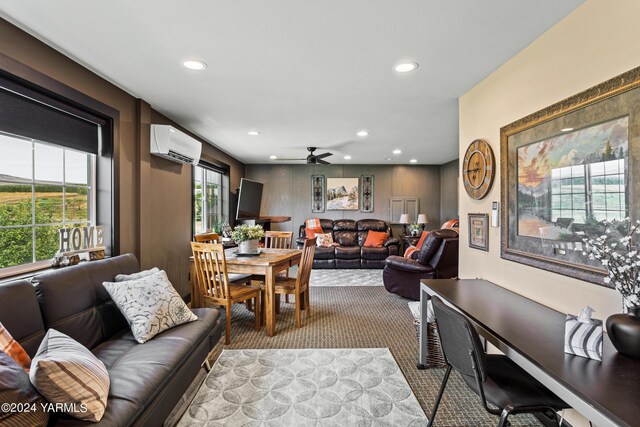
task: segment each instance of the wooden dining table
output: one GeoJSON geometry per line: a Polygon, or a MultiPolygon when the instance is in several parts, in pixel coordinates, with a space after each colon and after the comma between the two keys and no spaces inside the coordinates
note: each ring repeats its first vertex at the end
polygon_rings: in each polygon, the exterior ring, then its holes
{"type": "MultiPolygon", "coordinates": [[[[274,287],[277,274],[300,263],[302,251],[298,249],[269,249],[261,248],[259,256],[238,256],[236,248],[225,249],[225,255],[228,273],[251,274],[265,277],[265,310],[266,336],[275,336],[276,324],[275,296],[274,287]]],[[[194,268],[193,257],[190,257],[189,277],[191,290],[191,300],[193,308],[204,307],[204,302],[201,294],[198,290],[194,268]]]]}

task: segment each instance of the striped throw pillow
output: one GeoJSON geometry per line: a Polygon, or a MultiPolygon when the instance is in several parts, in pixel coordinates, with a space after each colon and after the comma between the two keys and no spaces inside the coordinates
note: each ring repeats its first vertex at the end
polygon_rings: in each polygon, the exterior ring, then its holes
{"type": "Polygon", "coordinates": [[[21,345],[16,341],[15,341],[11,335],[0,322],[0,349],[8,355],[14,360],[28,372],[31,364],[31,360],[21,345]]]}
{"type": "Polygon", "coordinates": [[[81,344],[64,334],[53,329],[49,329],[42,342],[31,364],[30,379],[32,383],[41,395],[45,397],[50,403],[63,404],[67,414],[82,420],[97,422],[101,420],[105,412],[110,382],[107,370],[103,363],[81,344]]]}

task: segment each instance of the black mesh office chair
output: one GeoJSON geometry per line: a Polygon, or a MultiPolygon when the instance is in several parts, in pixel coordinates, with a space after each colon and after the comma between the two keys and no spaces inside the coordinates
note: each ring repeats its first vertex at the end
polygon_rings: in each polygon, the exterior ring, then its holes
{"type": "Polygon", "coordinates": [[[499,427],[506,426],[508,416],[518,413],[542,413],[560,425],[556,411],[569,408],[569,406],[529,374],[504,355],[490,355],[485,353],[476,330],[466,317],[444,304],[439,298],[434,296],[432,300],[444,356],[447,362],[447,369],[434,407],[431,414],[428,426],[432,425],[452,368],[460,373],[467,384],[480,398],[484,407],[489,413],[500,416],[499,427]],[[495,405],[498,409],[490,407],[488,403],[495,405]]]}

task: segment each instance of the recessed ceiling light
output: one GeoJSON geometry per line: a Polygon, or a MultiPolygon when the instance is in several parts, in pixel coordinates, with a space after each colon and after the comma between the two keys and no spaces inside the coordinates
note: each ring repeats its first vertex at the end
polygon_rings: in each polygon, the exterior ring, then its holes
{"type": "Polygon", "coordinates": [[[271,155],[269,158],[273,160],[277,159],[277,156],[275,155],[271,155]]]}
{"type": "Polygon", "coordinates": [[[349,155],[345,155],[344,158],[346,160],[351,160],[351,156],[349,155]]]}
{"type": "Polygon", "coordinates": [[[260,132],[253,130],[255,131],[250,131],[249,130],[248,135],[254,136],[256,136],[260,135],[260,132]]]}
{"type": "Polygon", "coordinates": [[[410,159],[410,163],[417,163],[417,159],[410,159]]]}
{"type": "Polygon", "coordinates": [[[203,70],[208,66],[205,62],[197,60],[188,60],[183,62],[183,65],[187,68],[194,70],[203,70]]]}
{"type": "Polygon", "coordinates": [[[568,128],[562,128],[561,131],[564,132],[568,132],[574,130],[574,128],[570,127],[566,127],[568,128]]]}
{"type": "Polygon", "coordinates": [[[390,161],[393,160],[389,157],[385,158],[386,161],[390,161]]]}
{"type": "Polygon", "coordinates": [[[409,62],[407,63],[403,63],[399,64],[394,67],[395,71],[402,73],[410,72],[415,70],[419,67],[418,63],[414,62],[409,62]]]}
{"type": "Polygon", "coordinates": [[[393,154],[396,155],[398,155],[402,153],[403,152],[399,149],[395,149],[394,151],[393,149],[393,154]]]}
{"type": "Polygon", "coordinates": [[[365,130],[361,130],[357,132],[357,136],[364,137],[369,135],[369,132],[365,130]]]}

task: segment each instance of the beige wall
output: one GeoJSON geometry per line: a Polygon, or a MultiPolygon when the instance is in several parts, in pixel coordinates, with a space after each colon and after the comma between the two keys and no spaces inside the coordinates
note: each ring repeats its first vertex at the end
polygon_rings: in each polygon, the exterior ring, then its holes
{"type": "MultiPolygon", "coordinates": [[[[640,26],[637,21],[640,16],[640,2],[636,0],[588,0],[574,12],[460,98],[459,107],[460,125],[460,153],[461,159],[469,143],[476,138],[486,139],[492,146],[498,165],[500,156],[500,128],[516,120],[631,69],[640,65],[640,26]]],[[[479,202],[468,197],[463,187],[459,185],[459,199],[461,226],[460,278],[480,277],[489,280],[562,312],[575,313],[583,306],[590,305],[596,309],[595,317],[602,318],[621,311],[621,297],[611,289],[500,259],[500,228],[490,228],[490,252],[484,252],[468,248],[466,216],[470,212],[491,212],[491,202],[500,200],[500,176],[487,197],[479,202]]],[[[574,426],[589,425],[578,417],[573,422],[574,426]]]]}

